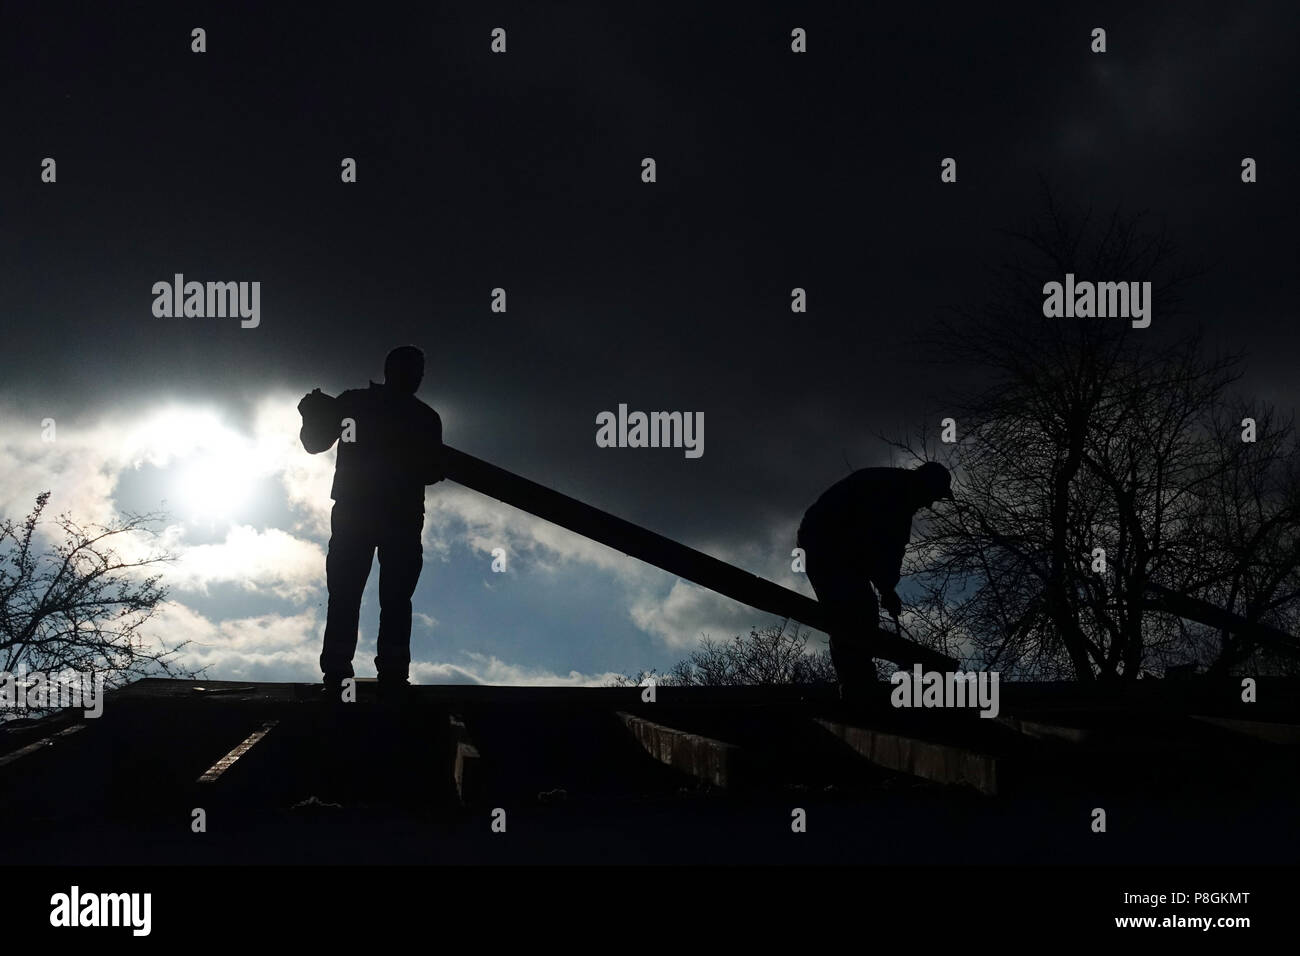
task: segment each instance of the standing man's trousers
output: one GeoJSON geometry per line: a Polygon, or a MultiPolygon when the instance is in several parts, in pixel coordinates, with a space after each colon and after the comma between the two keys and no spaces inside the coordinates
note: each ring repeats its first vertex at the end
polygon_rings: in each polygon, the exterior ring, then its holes
{"type": "Polygon", "coordinates": [[[331,535],[327,558],[328,610],[320,666],[327,682],[354,676],[352,662],[357,647],[360,604],[376,550],[380,566],[379,589],[380,617],[375,664],[381,682],[405,682],[409,675],[412,610],[411,600],[422,568],[422,543],[423,513],[341,503],[335,503],[331,518],[331,535]]]}

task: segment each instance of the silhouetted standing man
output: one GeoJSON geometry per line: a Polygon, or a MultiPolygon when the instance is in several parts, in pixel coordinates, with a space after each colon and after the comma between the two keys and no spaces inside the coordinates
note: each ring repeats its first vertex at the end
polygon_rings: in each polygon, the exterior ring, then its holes
{"type": "Polygon", "coordinates": [[[940,499],[951,499],[951,476],[943,465],[929,461],[913,470],[897,468],[869,468],[858,470],[829,488],[806,512],[798,532],[798,543],[805,553],[805,571],[829,620],[831,657],[844,692],[848,695],[875,678],[871,638],[879,629],[879,606],[871,584],[880,592],[882,604],[896,620],[902,608],[896,590],[914,513],[940,499]]]}
{"type": "Polygon", "coordinates": [[[438,413],[414,395],[425,372],[423,352],[412,345],[391,350],[385,361],[385,383],[345,391],[334,399],[315,389],[297,405],[304,419],[300,437],[305,450],[316,455],[340,441],[332,490],[331,535],[327,559],[328,609],[320,666],[324,675],[325,693],[337,699],[342,680],[352,676],[362,595],[376,550],[380,565],[380,617],[375,664],[382,696],[407,685],[410,659],[411,599],[421,571],[425,486],[443,479],[442,428],[438,413]]]}

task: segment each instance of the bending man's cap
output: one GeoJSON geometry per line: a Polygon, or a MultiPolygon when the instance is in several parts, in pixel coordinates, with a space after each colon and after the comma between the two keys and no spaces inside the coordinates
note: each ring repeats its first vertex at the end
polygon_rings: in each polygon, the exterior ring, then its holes
{"type": "Polygon", "coordinates": [[[915,469],[914,473],[934,499],[954,499],[951,489],[951,475],[947,468],[938,462],[926,462],[915,469]]]}

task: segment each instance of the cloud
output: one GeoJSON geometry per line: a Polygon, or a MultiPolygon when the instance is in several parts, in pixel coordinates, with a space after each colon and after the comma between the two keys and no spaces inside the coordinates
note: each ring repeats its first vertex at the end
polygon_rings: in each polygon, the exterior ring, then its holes
{"type": "Polygon", "coordinates": [[[424,683],[466,682],[491,685],[561,686],[580,687],[606,686],[619,675],[612,672],[593,675],[583,674],[574,670],[563,676],[546,670],[510,664],[495,657],[469,652],[464,652],[465,663],[413,662],[411,666],[412,682],[424,683]]]}
{"type": "Polygon", "coordinates": [[[673,585],[666,595],[643,594],[636,598],[630,609],[631,617],[638,627],[662,640],[669,648],[683,648],[695,646],[702,634],[718,638],[747,633],[751,627],[770,623],[773,615],[747,607],[716,593],[679,579],[673,585]]]}
{"type": "MultiPolygon", "coordinates": [[[[321,681],[318,663],[323,622],[313,610],[291,615],[269,614],[215,622],[182,603],[171,601],[161,605],[152,622],[154,632],[167,635],[168,647],[191,641],[181,652],[177,662],[188,668],[206,668],[210,679],[262,681],[268,680],[313,683],[321,681]]],[[[464,651],[459,662],[411,662],[412,683],[470,683],[490,685],[566,686],[605,686],[618,674],[611,673],[585,674],[575,670],[560,675],[545,669],[504,662],[499,657],[464,651]]],[[[362,641],[356,662],[358,676],[374,676],[369,664],[374,649],[362,641]]]]}
{"type": "Polygon", "coordinates": [[[0,513],[7,517],[18,517],[30,511],[37,495],[47,490],[52,493],[52,506],[57,511],[68,510],[82,521],[103,522],[112,517],[111,495],[121,466],[120,460],[100,429],[83,430],[68,422],[61,422],[51,417],[52,409],[33,409],[7,405],[0,409],[0,513]],[[42,424],[48,419],[53,420],[52,431],[42,424]],[[54,440],[45,440],[51,434],[54,440]]]}
{"type": "Polygon", "coordinates": [[[267,591],[278,597],[302,603],[324,588],[326,553],[321,546],[274,528],[260,531],[248,526],[230,528],[224,542],[187,547],[180,550],[178,562],[164,567],[163,582],[179,588],[206,593],[212,583],[233,583],[248,591],[267,591]]]}
{"type": "Polygon", "coordinates": [[[431,487],[426,497],[425,547],[445,555],[453,542],[463,542],[477,552],[490,555],[494,548],[504,547],[513,566],[522,557],[531,569],[553,573],[572,563],[583,564],[631,580],[637,579],[643,565],[615,550],[516,508],[452,483],[444,482],[431,487]]]}
{"type": "MultiPolygon", "coordinates": [[[[639,629],[675,649],[695,646],[702,633],[727,636],[747,632],[751,626],[770,622],[772,615],[749,607],[534,516],[456,485],[438,484],[427,498],[426,542],[429,549],[447,555],[453,542],[460,542],[487,556],[496,547],[505,547],[513,568],[553,574],[591,569],[612,574],[622,587],[629,619],[639,629]]],[[[706,546],[706,553],[778,581],[787,588],[812,596],[804,575],[790,571],[790,553],[794,538],[793,524],[781,520],[768,529],[763,542],[735,549],[718,542],[706,546]],[[776,560],[782,573],[773,575],[776,560]]]]}
{"type": "Polygon", "coordinates": [[[320,678],[318,659],[320,648],[321,622],[313,610],[291,615],[268,614],[215,622],[180,602],[168,601],[161,605],[147,628],[172,647],[186,641],[192,642],[181,650],[177,662],[187,668],[205,668],[209,678],[226,680],[318,682],[320,678]]]}
{"type": "Polygon", "coordinates": [[[330,518],[333,502],[330,497],[336,454],[335,448],[313,456],[305,452],[299,440],[301,419],[295,408],[299,397],[285,393],[270,393],[257,403],[253,421],[254,438],[260,453],[277,463],[277,471],[285,492],[288,505],[297,517],[296,532],[327,540],[330,533],[330,518]]]}
{"type": "MultiPolygon", "coordinates": [[[[438,485],[438,494],[430,496],[426,534],[431,550],[446,553],[453,542],[462,542],[486,556],[496,547],[505,547],[513,569],[549,574],[603,572],[612,575],[621,586],[628,616],[635,627],[673,649],[695,646],[702,633],[729,636],[747,631],[751,625],[766,623],[771,617],[706,589],[674,577],[657,568],[509,506],[463,488],[438,485]]],[[[787,583],[797,588],[800,582],[792,580],[787,583]]]]}

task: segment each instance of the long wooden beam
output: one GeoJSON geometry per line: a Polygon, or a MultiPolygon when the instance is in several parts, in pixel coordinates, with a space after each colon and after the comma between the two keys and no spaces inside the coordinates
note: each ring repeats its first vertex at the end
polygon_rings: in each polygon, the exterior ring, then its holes
{"type": "Polygon", "coordinates": [[[1300,640],[1287,632],[1262,622],[1251,622],[1240,616],[1201,599],[1186,595],[1150,582],[1147,586],[1149,595],[1144,604],[1150,609],[1163,611],[1221,630],[1247,637],[1261,646],[1292,657],[1300,657],[1300,640]]]}
{"type": "MultiPolygon", "coordinates": [[[[756,609],[794,620],[821,631],[827,631],[826,617],[817,601],[513,473],[444,444],[446,476],[453,481],[563,527],[756,609]]],[[[946,671],[958,670],[957,662],[915,642],[879,629],[872,638],[874,655],[908,669],[917,662],[928,669],[946,671]]]]}

